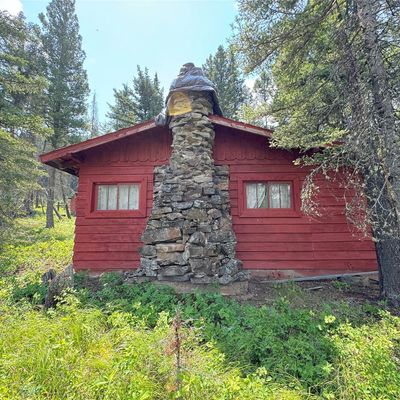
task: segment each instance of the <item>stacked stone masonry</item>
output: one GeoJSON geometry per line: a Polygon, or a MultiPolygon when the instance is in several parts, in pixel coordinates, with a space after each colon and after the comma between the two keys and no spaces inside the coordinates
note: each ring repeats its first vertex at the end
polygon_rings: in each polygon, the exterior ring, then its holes
{"type": "Polygon", "coordinates": [[[173,138],[173,149],[169,165],[155,168],[153,208],[142,237],[144,244],[140,251],[141,257],[141,265],[136,274],[142,276],[177,282],[190,281],[194,283],[214,283],[227,284],[233,281],[246,279],[246,274],[241,269],[241,262],[235,258],[236,238],[232,228],[228,187],[229,183],[229,171],[227,166],[215,166],[212,154],[215,133],[211,122],[208,117],[213,107],[211,97],[207,92],[187,92],[192,104],[192,112],[173,117],[169,124],[173,138]]]}

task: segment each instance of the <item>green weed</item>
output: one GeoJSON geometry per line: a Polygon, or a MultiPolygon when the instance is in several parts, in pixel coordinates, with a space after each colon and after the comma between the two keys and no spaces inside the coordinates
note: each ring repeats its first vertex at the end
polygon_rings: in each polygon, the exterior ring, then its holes
{"type": "Polygon", "coordinates": [[[300,399],[309,397],[296,390],[285,388],[274,382],[264,369],[244,377],[239,368],[226,362],[224,355],[210,343],[201,343],[195,330],[182,328],[181,334],[184,339],[181,351],[181,370],[178,382],[176,372],[174,346],[174,336],[169,318],[165,313],[161,313],[155,326],[151,330],[127,313],[115,311],[107,316],[99,310],[77,308],[77,302],[68,300],[57,309],[47,314],[30,310],[20,311],[12,309],[0,318],[0,397],[10,399],[159,399],[276,399],[300,399]]]}

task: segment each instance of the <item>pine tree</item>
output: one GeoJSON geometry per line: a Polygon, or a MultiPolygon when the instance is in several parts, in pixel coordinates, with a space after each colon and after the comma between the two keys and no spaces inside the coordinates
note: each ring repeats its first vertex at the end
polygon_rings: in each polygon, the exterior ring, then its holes
{"type": "Polygon", "coordinates": [[[36,150],[33,145],[46,131],[43,119],[38,112],[38,99],[42,98],[45,89],[46,81],[40,73],[39,63],[36,51],[37,39],[34,28],[26,24],[22,16],[14,17],[0,11],[0,155],[0,236],[6,226],[11,223],[13,219],[26,209],[26,200],[37,187],[37,181],[40,176],[40,167],[36,160],[36,150]]]}
{"type": "MultiPolygon", "coordinates": [[[[85,56],[82,46],[82,41],[79,31],[79,25],[75,10],[75,0],[52,0],[46,10],[46,15],[40,13],[39,18],[42,25],[42,39],[45,56],[45,70],[49,85],[47,97],[47,121],[52,130],[49,140],[49,145],[53,149],[79,140],[86,122],[86,112],[87,106],[86,102],[89,90],[86,72],[83,67],[85,56]]],[[[47,202],[46,227],[54,227],[53,213],[55,180],[55,170],[49,166],[49,178],[47,202]]]]}
{"type": "Polygon", "coordinates": [[[270,74],[266,70],[262,70],[260,74],[256,79],[254,83],[253,90],[254,95],[258,103],[265,103],[269,101],[272,97],[272,78],[270,74]]]}
{"type": "Polygon", "coordinates": [[[218,94],[218,98],[220,106],[224,115],[229,118],[233,118],[237,117],[240,107],[245,103],[247,96],[247,90],[244,81],[243,75],[239,69],[235,55],[231,47],[226,50],[220,45],[215,54],[208,57],[202,68],[206,76],[215,84],[218,94]]]}
{"type": "Polygon", "coordinates": [[[107,116],[110,120],[112,129],[117,130],[133,125],[137,123],[137,117],[135,111],[135,106],[133,98],[133,92],[131,88],[127,84],[123,84],[122,90],[114,89],[114,97],[115,105],[109,105],[110,110],[107,114],[107,116]]]}
{"type": "Polygon", "coordinates": [[[313,178],[318,172],[340,171],[341,185],[348,189],[350,202],[346,196],[346,209],[352,222],[366,229],[372,228],[378,257],[382,295],[394,304],[400,305],[400,108],[399,29],[400,3],[382,0],[345,0],[336,2],[331,0],[285,1],[240,0],[239,7],[237,45],[243,52],[248,72],[270,65],[276,89],[270,111],[279,123],[274,135],[275,143],[281,147],[302,149],[319,148],[324,149],[304,161],[316,167],[307,179],[304,192],[306,209],[313,211],[314,206],[308,195],[315,184],[313,178]],[[326,147],[327,142],[335,145],[326,147]],[[339,138],[341,145],[336,145],[339,138]]]}
{"type": "Polygon", "coordinates": [[[91,104],[90,107],[90,124],[89,128],[90,132],[90,137],[92,138],[100,135],[100,128],[98,116],[98,107],[97,103],[96,92],[93,93],[91,104]]]}
{"type": "Polygon", "coordinates": [[[266,70],[263,69],[255,81],[247,102],[240,107],[239,112],[239,119],[248,123],[266,128],[274,128],[275,122],[270,114],[270,106],[273,96],[274,91],[271,74],[266,70]]]}
{"type": "Polygon", "coordinates": [[[2,228],[11,224],[16,217],[25,213],[26,209],[25,202],[27,198],[38,186],[37,181],[41,175],[41,171],[40,166],[36,160],[36,149],[27,140],[13,137],[10,133],[0,129],[0,243],[1,239],[2,228]]]}
{"type": "Polygon", "coordinates": [[[114,95],[115,103],[112,105],[109,104],[110,110],[107,115],[111,122],[114,129],[116,130],[130,126],[134,124],[146,121],[156,116],[163,109],[163,90],[160,86],[157,73],[152,80],[146,67],[143,72],[139,65],[137,67],[137,75],[133,79],[132,87],[125,83],[120,90],[114,89],[114,95]]]}
{"type": "Polygon", "coordinates": [[[160,85],[160,83],[157,72],[155,73],[153,81],[153,100],[152,109],[151,113],[155,116],[160,113],[163,108],[164,104],[164,93],[163,89],[160,85]]]}
{"type": "Polygon", "coordinates": [[[137,76],[133,80],[133,96],[135,107],[135,112],[138,122],[143,122],[156,116],[161,110],[163,106],[163,91],[160,87],[157,73],[152,80],[149,75],[149,72],[147,67],[142,71],[139,65],[137,67],[137,76]]]}
{"type": "Polygon", "coordinates": [[[40,114],[38,100],[43,98],[44,90],[46,86],[46,78],[41,74],[40,57],[36,49],[40,48],[37,35],[34,27],[26,24],[22,16],[13,17],[6,13],[0,11],[0,86],[0,127],[7,130],[15,137],[31,138],[36,135],[41,135],[45,133],[44,121],[40,114]]]}

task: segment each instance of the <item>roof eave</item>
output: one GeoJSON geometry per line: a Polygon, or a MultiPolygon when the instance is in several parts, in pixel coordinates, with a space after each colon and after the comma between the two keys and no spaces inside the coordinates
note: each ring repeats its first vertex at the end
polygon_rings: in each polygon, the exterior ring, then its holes
{"type": "Polygon", "coordinates": [[[126,128],[87,140],[83,142],[78,143],[67,146],[42,154],[39,157],[41,162],[49,165],[50,161],[64,157],[70,154],[75,154],[85,150],[91,149],[99,146],[146,130],[151,129],[156,127],[154,120],[150,120],[134,126],[126,128]]]}
{"type": "Polygon", "coordinates": [[[260,127],[242,122],[230,119],[216,115],[210,115],[209,118],[212,122],[218,125],[224,126],[243,131],[263,136],[268,138],[272,138],[273,131],[269,129],[260,127]]]}
{"type": "MultiPolygon", "coordinates": [[[[136,134],[148,130],[158,128],[154,120],[150,120],[131,127],[125,128],[75,144],[60,148],[40,155],[38,159],[43,163],[74,175],[79,175],[79,167],[83,159],[81,152],[136,134]]],[[[209,118],[214,124],[266,137],[271,139],[273,131],[263,128],[215,115],[210,115],[209,118]]]]}

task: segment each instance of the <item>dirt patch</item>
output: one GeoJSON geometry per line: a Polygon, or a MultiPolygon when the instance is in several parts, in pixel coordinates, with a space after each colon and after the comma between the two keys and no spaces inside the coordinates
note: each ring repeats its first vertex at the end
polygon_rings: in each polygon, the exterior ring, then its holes
{"type": "Polygon", "coordinates": [[[377,280],[366,277],[361,278],[357,277],[344,279],[324,280],[297,282],[287,282],[283,283],[275,282],[262,282],[255,280],[249,282],[248,295],[238,296],[239,302],[246,302],[258,306],[271,304],[280,299],[285,299],[294,307],[306,307],[317,310],[327,304],[338,304],[359,305],[368,303],[377,305],[380,304],[379,293],[379,284],[377,280]]]}

